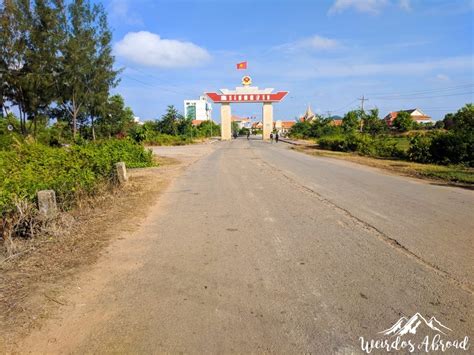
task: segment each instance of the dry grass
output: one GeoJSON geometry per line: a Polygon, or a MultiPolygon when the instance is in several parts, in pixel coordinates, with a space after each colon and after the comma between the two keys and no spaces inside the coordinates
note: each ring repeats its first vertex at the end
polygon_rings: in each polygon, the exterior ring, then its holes
{"type": "Polygon", "coordinates": [[[471,189],[474,188],[474,169],[457,166],[443,166],[431,164],[423,164],[398,160],[380,159],[357,155],[358,154],[323,150],[307,146],[297,146],[292,149],[311,155],[335,158],[349,161],[364,165],[382,169],[401,175],[413,177],[432,181],[438,183],[463,187],[471,189]]]}
{"type": "Polygon", "coordinates": [[[105,246],[122,232],[134,230],[139,224],[170,180],[181,171],[181,166],[176,160],[169,158],[155,158],[160,167],[130,170],[130,179],[126,187],[109,189],[93,197],[81,200],[78,207],[67,213],[60,213],[54,223],[45,224],[43,232],[39,237],[27,239],[15,239],[13,256],[0,262],[0,352],[2,352],[2,337],[4,341],[3,346],[12,339],[26,334],[34,327],[38,327],[44,318],[48,318],[52,308],[63,302],[60,295],[66,286],[70,285],[79,271],[86,268],[97,260],[105,246]]]}

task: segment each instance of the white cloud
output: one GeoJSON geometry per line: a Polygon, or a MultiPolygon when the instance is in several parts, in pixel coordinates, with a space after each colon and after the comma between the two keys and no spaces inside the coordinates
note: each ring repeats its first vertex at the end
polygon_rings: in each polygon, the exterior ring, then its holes
{"type": "MultiPolygon", "coordinates": [[[[385,7],[392,3],[388,0],[335,0],[334,4],[331,7],[328,12],[328,14],[335,14],[340,13],[348,9],[353,8],[359,12],[363,12],[373,14],[378,14],[385,7]]],[[[398,6],[402,9],[406,11],[411,11],[411,0],[398,0],[398,6]]]]}
{"type": "Polygon", "coordinates": [[[118,22],[123,22],[129,25],[143,25],[143,21],[141,17],[137,13],[137,12],[131,9],[130,6],[129,0],[112,0],[109,5],[109,12],[112,19],[118,22]]]}
{"type": "Polygon", "coordinates": [[[329,14],[334,14],[342,12],[350,8],[353,8],[359,12],[363,12],[375,14],[379,12],[388,2],[387,0],[336,0],[332,6],[329,10],[329,14]]]}
{"type": "MultiPolygon", "coordinates": [[[[469,56],[459,56],[440,59],[421,61],[378,63],[358,63],[353,60],[347,60],[343,59],[319,60],[304,58],[285,63],[285,67],[279,64],[279,70],[287,76],[296,79],[327,78],[339,78],[362,77],[378,76],[382,77],[387,76],[420,76],[428,74],[434,75],[441,72],[472,71],[472,65],[473,57],[469,56]]],[[[275,72],[275,69],[267,66],[266,70],[275,72]]]]}
{"type": "Polygon", "coordinates": [[[399,0],[399,5],[401,9],[402,7],[402,9],[407,11],[411,11],[411,0],[399,0]]]}
{"type": "Polygon", "coordinates": [[[158,35],[144,30],[139,32],[130,32],[125,35],[123,39],[116,43],[114,47],[115,54],[126,59],[138,64],[147,66],[171,68],[174,67],[188,67],[200,65],[210,60],[211,56],[206,50],[190,42],[186,42],[168,39],[163,39],[158,35]]]}
{"type": "Polygon", "coordinates": [[[327,51],[336,49],[341,48],[340,42],[336,40],[317,35],[312,35],[314,36],[306,38],[290,43],[288,43],[277,46],[275,49],[280,50],[291,52],[298,50],[306,50],[327,51]]]}
{"type": "Polygon", "coordinates": [[[337,48],[340,46],[339,42],[333,39],[323,37],[318,35],[315,35],[311,37],[303,40],[298,43],[300,47],[307,47],[312,49],[321,50],[328,50],[337,48]]]}
{"type": "Polygon", "coordinates": [[[450,77],[444,74],[437,74],[436,77],[437,80],[442,81],[450,81],[450,77]]]}

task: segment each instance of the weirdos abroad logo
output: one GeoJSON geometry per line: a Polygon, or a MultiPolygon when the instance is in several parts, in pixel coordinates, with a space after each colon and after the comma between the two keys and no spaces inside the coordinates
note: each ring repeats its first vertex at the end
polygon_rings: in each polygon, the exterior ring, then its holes
{"type": "Polygon", "coordinates": [[[455,349],[467,351],[470,347],[468,335],[461,339],[453,339],[448,336],[452,330],[433,317],[428,320],[418,313],[417,313],[410,318],[402,317],[391,327],[378,333],[385,337],[378,339],[364,339],[364,337],[359,338],[362,350],[368,354],[375,350],[377,351],[384,350],[388,352],[400,351],[412,353],[422,353],[451,351],[455,349]],[[414,337],[418,331],[418,335],[423,334],[424,330],[435,334],[432,336],[429,334],[416,339],[414,337]]]}

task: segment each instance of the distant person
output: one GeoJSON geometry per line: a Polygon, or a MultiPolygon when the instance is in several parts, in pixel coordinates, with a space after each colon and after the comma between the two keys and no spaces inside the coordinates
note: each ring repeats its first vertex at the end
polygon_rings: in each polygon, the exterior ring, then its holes
{"type": "Polygon", "coordinates": [[[279,136],[278,131],[275,136],[275,140],[277,144],[279,140],[279,136]]]}
{"type": "Polygon", "coordinates": [[[270,134],[271,143],[273,143],[273,140],[274,136],[273,138],[273,133],[270,134]]]}
{"type": "Polygon", "coordinates": [[[249,140],[250,132],[251,131],[247,131],[247,140],[249,140]]]}

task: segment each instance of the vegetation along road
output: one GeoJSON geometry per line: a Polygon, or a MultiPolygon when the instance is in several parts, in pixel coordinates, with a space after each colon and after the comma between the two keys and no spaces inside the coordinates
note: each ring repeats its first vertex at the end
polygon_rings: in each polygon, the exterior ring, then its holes
{"type": "Polygon", "coordinates": [[[431,184],[420,180],[390,175],[379,170],[329,158],[308,156],[291,150],[282,143],[272,144],[258,140],[237,139],[210,145],[156,148],[154,153],[182,157],[188,155],[198,159],[171,183],[136,231],[125,233],[112,244],[97,265],[83,274],[57,315],[23,342],[20,347],[33,351],[80,352],[128,351],[139,352],[247,352],[254,351],[333,353],[360,352],[359,337],[375,338],[379,332],[390,327],[403,315],[408,317],[416,313],[434,316],[451,329],[450,338],[463,338],[474,329],[472,314],[474,285],[472,257],[472,243],[474,195],[470,190],[431,184]]]}

